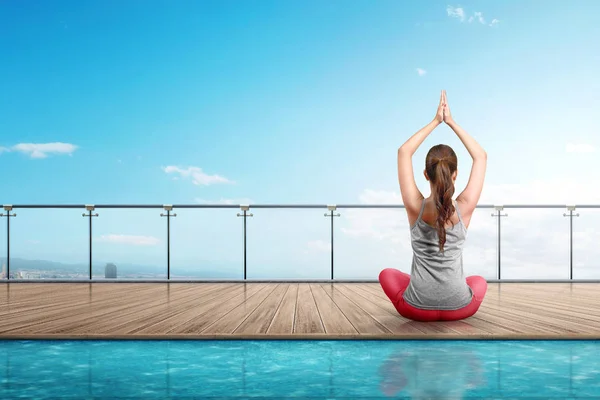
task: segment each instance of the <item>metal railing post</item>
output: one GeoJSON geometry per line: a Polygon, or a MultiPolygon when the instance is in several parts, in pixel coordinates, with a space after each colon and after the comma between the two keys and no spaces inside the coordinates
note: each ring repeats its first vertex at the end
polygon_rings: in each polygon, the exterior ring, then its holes
{"type": "Polygon", "coordinates": [[[338,208],[337,207],[336,205],[328,205],[327,207],[329,211],[330,212],[325,214],[326,217],[330,217],[331,227],[330,226],[331,244],[331,278],[329,279],[333,280],[334,278],[334,217],[339,217],[340,215],[339,213],[335,214],[334,215],[334,211],[338,208]]]}
{"type": "Polygon", "coordinates": [[[170,280],[170,219],[171,217],[175,217],[178,215],[175,213],[171,214],[173,207],[172,205],[164,205],[163,207],[165,211],[166,209],[166,214],[161,213],[160,216],[162,217],[166,217],[167,219],[167,280],[170,280]]]}
{"type": "Polygon", "coordinates": [[[82,213],[83,217],[88,217],[89,219],[89,278],[91,281],[92,277],[92,218],[94,217],[98,217],[98,213],[93,214],[92,211],[96,210],[94,205],[86,205],[85,208],[88,212],[89,213],[82,213]]]}
{"type": "Polygon", "coordinates": [[[248,205],[240,205],[240,209],[244,212],[242,214],[238,213],[236,217],[243,217],[243,268],[244,280],[248,279],[247,278],[247,217],[253,217],[253,213],[248,213],[250,206],[248,205]]]}
{"type": "Polygon", "coordinates": [[[16,213],[11,213],[13,206],[11,205],[4,205],[3,208],[6,212],[6,214],[2,213],[1,212],[0,217],[7,217],[7,240],[6,244],[7,246],[6,269],[6,276],[7,280],[10,280],[10,218],[18,216],[16,213]]]}
{"type": "Polygon", "coordinates": [[[493,207],[496,211],[496,214],[492,214],[492,217],[497,217],[497,255],[498,269],[497,273],[498,277],[497,279],[501,280],[501,217],[507,217],[507,214],[500,214],[504,207],[503,205],[497,205],[493,207]]]}
{"type": "Polygon", "coordinates": [[[578,212],[577,214],[572,213],[576,210],[576,205],[568,205],[566,206],[569,213],[569,214],[562,213],[564,217],[569,217],[570,227],[570,278],[568,279],[572,280],[573,278],[573,218],[574,216],[578,217],[579,216],[578,212]]]}

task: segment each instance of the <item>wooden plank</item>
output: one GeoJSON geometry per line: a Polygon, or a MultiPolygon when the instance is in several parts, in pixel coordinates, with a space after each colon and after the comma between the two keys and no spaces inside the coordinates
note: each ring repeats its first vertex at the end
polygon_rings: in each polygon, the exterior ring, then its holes
{"type": "Polygon", "coordinates": [[[325,329],[319,314],[315,301],[308,283],[299,283],[298,294],[296,305],[294,328],[294,333],[325,333],[325,329]]]}
{"type": "Polygon", "coordinates": [[[240,284],[241,292],[235,292],[233,296],[229,291],[214,299],[206,303],[193,308],[187,313],[184,321],[179,321],[175,324],[167,328],[162,324],[157,325],[152,332],[165,332],[165,329],[169,333],[184,333],[186,334],[193,333],[197,334],[202,332],[205,328],[221,318],[231,311],[237,308],[243,308],[248,301],[265,289],[267,289],[267,284],[240,284]],[[186,318],[189,314],[194,316],[190,319],[186,318]]]}
{"type": "MultiPolygon", "coordinates": [[[[108,297],[94,302],[89,295],[82,294],[76,295],[72,292],[70,300],[60,301],[54,304],[50,298],[40,299],[39,305],[29,311],[21,310],[17,310],[11,311],[11,315],[4,317],[0,333],[8,333],[12,331],[27,332],[36,331],[42,328],[46,329],[49,326],[57,326],[77,316],[85,315],[89,316],[95,313],[103,314],[128,308],[130,304],[126,302],[118,302],[114,300],[120,296],[108,297]]],[[[157,295],[163,289],[155,285],[155,287],[139,287],[133,290],[127,292],[128,299],[139,295],[144,298],[157,295]]]]}
{"type": "MultiPolygon", "coordinates": [[[[89,333],[85,326],[96,323],[102,323],[108,321],[114,321],[125,320],[131,324],[132,313],[139,312],[140,309],[153,308],[156,314],[167,302],[165,302],[167,287],[157,287],[161,292],[142,293],[129,291],[112,295],[108,292],[101,296],[94,295],[97,297],[89,303],[87,308],[80,308],[71,310],[63,317],[50,320],[37,321],[38,326],[33,328],[46,333],[58,333],[69,332],[73,333],[82,332],[89,333]],[[125,301],[114,302],[114,296],[125,301]],[[127,298],[122,297],[126,293],[127,298]],[[149,298],[153,300],[148,301],[149,298]]],[[[195,288],[189,286],[187,289],[188,293],[193,292],[195,288]]],[[[177,298],[177,294],[173,296],[177,298]]]]}
{"type": "MultiPolygon", "coordinates": [[[[34,291],[22,291],[13,287],[11,294],[8,298],[8,303],[0,311],[0,316],[4,321],[9,322],[11,317],[16,317],[21,318],[23,313],[30,315],[40,311],[47,315],[54,310],[60,310],[67,306],[73,309],[78,306],[86,307],[93,299],[94,293],[100,291],[100,295],[107,293],[115,293],[115,290],[137,292],[142,293],[152,291],[161,291],[159,287],[146,286],[131,284],[124,284],[119,289],[111,285],[107,285],[108,291],[96,288],[88,284],[67,284],[62,288],[57,287],[56,284],[44,284],[52,289],[40,292],[34,291]],[[30,299],[28,301],[20,297],[26,296],[30,299]],[[21,292],[15,295],[14,291],[21,292]]],[[[30,284],[20,284],[26,286],[30,284]]]]}
{"type": "Polygon", "coordinates": [[[108,333],[112,332],[119,333],[125,333],[135,328],[140,329],[158,324],[167,324],[171,321],[179,321],[184,318],[183,314],[218,297],[223,298],[223,293],[229,293],[237,289],[242,290],[237,284],[207,284],[203,283],[198,286],[182,285],[176,286],[161,298],[155,298],[150,302],[138,301],[136,305],[126,311],[119,312],[112,316],[100,318],[96,316],[90,321],[73,328],[67,328],[68,332],[89,334],[108,333]]]}
{"type": "Polygon", "coordinates": [[[354,302],[338,289],[336,285],[328,284],[321,284],[325,292],[336,304],[359,333],[371,333],[380,334],[391,333],[392,331],[382,324],[354,302]]]}
{"type": "Polygon", "coordinates": [[[535,327],[544,331],[549,331],[561,334],[568,333],[593,333],[598,330],[592,327],[588,328],[583,324],[567,320],[556,315],[548,316],[548,313],[541,308],[532,308],[520,303],[515,303],[513,308],[509,308],[505,306],[494,306],[488,305],[485,310],[489,312],[493,310],[497,312],[505,318],[516,322],[521,321],[528,326],[535,327]]]}
{"type": "Polygon", "coordinates": [[[327,295],[321,285],[311,284],[310,287],[322,320],[326,333],[337,334],[342,334],[359,333],[332,299],[331,297],[327,295]]]}
{"type": "Polygon", "coordinates": [[[247,299],[237,307],[232,308],[229,312],[223,314],[216,320],[199,331],[204,334],[210,334],[233,333],[246,318],[254,312],[259,305],[263,303],[276,288],[281,285],[277,284],[268,284],[252,296],[247,299]]]}
{"type": "Polygon", "coordinates": [[[295,313],[298,293],[299,284],[296,283],[290,284],[289,288],[284,296],[282,301],[279,305],[267,330],[267,334],[292,334],[294,330],[294,322],[296,317],[295,313]]]}
{"type": "Polygon", "coordinates": [[[266,333],[273,320],[274,316],[290,286],[290,284],[279,284],[262,303],[258,305],[256,309],[232,332],[236,334],[251,334],[266,333]]]}

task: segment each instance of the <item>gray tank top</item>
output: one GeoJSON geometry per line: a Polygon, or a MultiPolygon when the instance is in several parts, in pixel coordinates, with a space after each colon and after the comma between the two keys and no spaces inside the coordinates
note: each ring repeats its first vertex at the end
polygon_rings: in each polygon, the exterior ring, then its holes
{"type": "Polygon", "coordinates": [[[409,304],[420,309],[455,310],[470,304],[472,297],[472,292],[466,281],[463,270],[462,249],[468,231],[463,223],[456,201],[454,204],[460,221],[452,227],[446,228],[446,239],[443,255],[439,250],[439,238],[436,229],[421,219],[425,205],[424,199],[416,222],[411,228],[411,240],[413,251],[413,256],[410,282],[403,296],[404,300],[409,304]]]}

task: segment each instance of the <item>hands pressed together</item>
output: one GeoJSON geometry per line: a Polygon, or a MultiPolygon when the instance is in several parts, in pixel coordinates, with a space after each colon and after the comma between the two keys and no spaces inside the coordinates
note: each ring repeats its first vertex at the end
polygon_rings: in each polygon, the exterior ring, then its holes
{"type": "Polygon", "coordinates": [[[446,91],[442,89],[440,101],[435,118],[435,121],[438,123],[446,122],[447,124],[453,121],[451,113],[449,107],[447,103],[446,95],[446,91]]]}

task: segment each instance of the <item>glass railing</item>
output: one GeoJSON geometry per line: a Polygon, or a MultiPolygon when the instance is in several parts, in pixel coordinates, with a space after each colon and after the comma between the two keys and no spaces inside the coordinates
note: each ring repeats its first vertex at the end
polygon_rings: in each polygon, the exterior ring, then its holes
{"type": "MultiPolygon", "coordinates": [[[[0,249],[1,279],[9,280],[180,281],[246,280],[325,281],[376,281],[380,270],[391,267],[410,273],[412,254],[408,222],[404,206],[395,205],[218,205],[5,205],[0,216],[0,249]]],[[[473,214],[463,256],[465,275],[481,275],[491,281],[581,281],[600,280],[600,228],[600,205],[567,206],[561,205],[479,205],[473,214]]]]}

